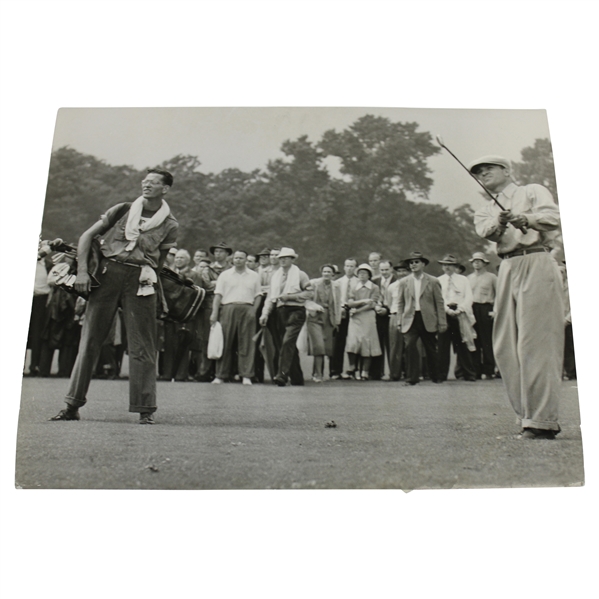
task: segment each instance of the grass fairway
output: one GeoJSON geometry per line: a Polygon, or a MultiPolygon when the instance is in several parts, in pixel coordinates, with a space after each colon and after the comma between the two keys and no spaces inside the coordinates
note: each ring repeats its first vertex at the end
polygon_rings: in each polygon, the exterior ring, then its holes
{"type": "Polygon", "coordinates": [[[245,387],[239,384],[158,383],[158,408],[155,426],[138,426],[137,415],[128,412],[128,382],[93,380],[80,422],[48,422],[63,407],[66,379],[24,379],[16,455],[16,485],[23,488],[122,489],[307,489],[386,488],[406,489],[551,486],[580,485],[584,479],[578,398],[575,382],[564,382],[560,418],[562,432],[555,441],[517,439],[518,425],[505,397],[501,381],[425,383],[407,388],[400,383],[331,381],[281,389],[270,384],[245,387]],[[324,427],[332,419],[338,426],[334,428],[324,427]]]}

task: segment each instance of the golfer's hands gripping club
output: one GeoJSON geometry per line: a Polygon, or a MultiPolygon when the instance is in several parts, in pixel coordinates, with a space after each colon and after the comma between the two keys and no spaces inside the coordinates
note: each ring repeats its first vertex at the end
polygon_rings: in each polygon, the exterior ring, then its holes
{"type": "Polygon", "coordinates": [[[499,220],[500,224],[504,226],[509,223],[517,229],[521,230],[523,234],[527,234],[529,223],[527,217],[523,214],[514,214],[508,210],[504,210],[499,213],[499,220]]]}

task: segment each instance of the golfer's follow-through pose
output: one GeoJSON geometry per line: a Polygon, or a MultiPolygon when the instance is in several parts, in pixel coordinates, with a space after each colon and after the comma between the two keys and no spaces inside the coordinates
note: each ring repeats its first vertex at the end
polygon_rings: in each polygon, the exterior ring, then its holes
{"type": "Polygon", "coordinates": [[[497,253],[502,259],[498,275],[493,332],[493,351],[510,401],[521,423],[523,438],[553,439],[560,430],[558,414],[564,342],[562,286],[558,265],[549,253],[553,246],[560,220],[558,208],[550,192],[543,186],[536,184],[517,186],[511,179],[509,161],[498,156],[486,156],[471,163],[468,168],[488,190],[494,193],[504,210],[491,201],[474,215],[477,235],[497,243],[497,253]]]}
{"type": "Polygon", "coordinates": [[[103,343],[109,331],[118,306],[122,307],[128,339],[129,363],[129,411],[140,413],[140,424],[152,424],[156,405],[156,295],[154,286],[169,249],[175,246],[178,224],[163,198],[174,183],[172,174],[159,169],[150,169],[142,182],[142,195],[132,203],[122,203],[112,207],[95,224],[82,234],[78,246],[78,268],[75,288],[80,293],[88,292],[92,284],[87,269],[93,237],[100,236],[101,259],[96,277],[100,286],[92,290],[89,296],[77,359],[72,374],[66,398],[67,407],[50,420],[79,420],[79,408],[86,403],[86,393],[103,343]]]}

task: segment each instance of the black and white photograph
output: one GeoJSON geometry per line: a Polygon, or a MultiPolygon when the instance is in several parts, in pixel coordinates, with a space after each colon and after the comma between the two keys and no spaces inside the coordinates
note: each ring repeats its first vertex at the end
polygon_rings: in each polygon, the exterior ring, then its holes
{"type": "Polygon", "coordinates": [[[595,2],[358,0],[140,1],[5,0],[0,5],[0,168],[2,172],[2,291],[0,459],[0,591],[4,597],[310,597],[594,597],[598,499],[595,278],[597,204],[593,184],[599,130],[596,105],[597,12],[595,2]]]}
{"type": "Polygon", "coordinates": [[[461,110],[382,108],[239,108],[61,109],[57,116],[42,223],[25,365],[16,458],[16,484],[22,488],[277,489],[397,488],[412,489],[583,485],[584,474],[572,325],[564,244],[550,134],[544,110],[461,110]]]}

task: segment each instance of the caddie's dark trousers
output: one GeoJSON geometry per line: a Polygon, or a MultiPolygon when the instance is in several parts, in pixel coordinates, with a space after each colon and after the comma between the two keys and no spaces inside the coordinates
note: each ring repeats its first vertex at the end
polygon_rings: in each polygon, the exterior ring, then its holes
{"type": "Polygon", "coordinates": [[[487,376],[493,376],[495,369],[495,363],[493,351],[493,340],[492,336],[493,326],[493,319],[490,315],[493,309],[493,305],[489,303],[473,303],[472,307],[475,320],[474,328],[477,334],[475,341],[476,348],[474,364],[476,371],[477,378],[480,378],[483,373],[487,376]]]}
{"type": "Polygon", "coordinates": [[[71,377],[66,402],[74,407],[81,407],[87,402],[86,395],[103,343],[108,335],[118,306],[122,306],[124,323],[127,332],[129,359],[129,412],[155,412],[156,405],[156,295],[144,296],[136,296],[139,285],[140,268],[103,260],[100,266],[99,282],[100,286],[92,292],[88,301],[78,354],[71,377]]]}
{"type": "Polygon", "coordinates": [[[282,336],[277,376],[286,380],[289,379],[293,385],[303,385],[304,381],[299,359],[299,355],[296,343],[302,327],[306,319],[305,307],[287,306],[276,307],[276,312],[278,324],[278,329],[282,336]]]}
{"type": "Polygon", "coordinates": [[[407,377],[408,382],[414,384],[418,383],[420,374],[420,355],[416,345],[419,338],[421,339],[425,350],[429,371],[430,378],[434,382],[438,382],[437,354],[436,333],[427,331],[423,322],[421,312],[416,310],[411,327],[404,335],[406,361],[407,377]]]}

